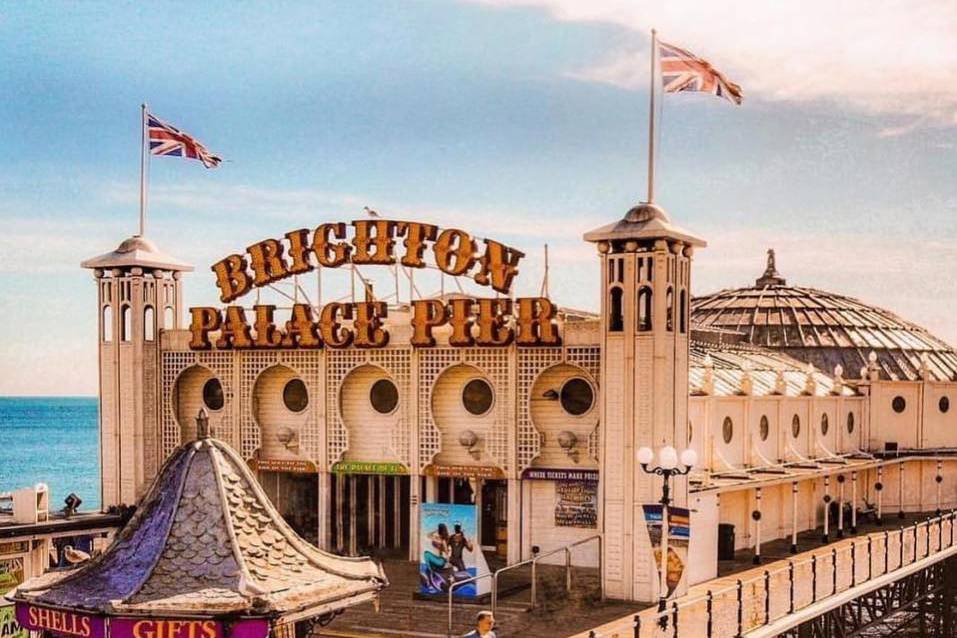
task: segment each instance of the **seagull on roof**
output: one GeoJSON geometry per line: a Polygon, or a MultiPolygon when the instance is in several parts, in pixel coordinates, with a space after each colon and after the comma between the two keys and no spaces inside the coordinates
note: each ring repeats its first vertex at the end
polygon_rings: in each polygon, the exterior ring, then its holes
{"type": "Polygon", "coordinates": [[[86,552],[76,549],[71,545],[66,545],[64,549],[64,555],[66,559],[72,566],[89,560],[92,557],[86,552]]]}
{"type": "Polygon", "coordinates": [[[372,209],[367,206],[366,205],[363,209],[366,214],[370,217],[376,218],[380,218],[380,216],[378,212],[372,209]]]}

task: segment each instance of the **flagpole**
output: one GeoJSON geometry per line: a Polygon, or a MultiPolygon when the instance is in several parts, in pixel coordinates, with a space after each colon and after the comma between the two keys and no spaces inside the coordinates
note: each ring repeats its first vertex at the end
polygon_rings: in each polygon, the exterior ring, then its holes
{"type": "Polygon", "coordinates": [[[653,203],[654,197],[655,155],[656,111],[656,100],[655,79],[657,47],[656,30],[652,28],[651,35],[650,93],[649,128],[648,161],[647,203],[653,203]]]}
{"type": "Polygon", "coordinates": [[[147,106],[144,102],[141,106],[141,168],[140,191],[139,230],[139,235],[144,237],[145,229],[146,188],[147,137],[146,135],[147,125],[147,106]]]}

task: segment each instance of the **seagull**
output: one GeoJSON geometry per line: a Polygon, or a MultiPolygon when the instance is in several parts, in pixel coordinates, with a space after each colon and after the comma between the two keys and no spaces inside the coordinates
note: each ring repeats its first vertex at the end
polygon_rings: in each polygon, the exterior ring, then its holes
{"type": "Polygon", "coordinates": [[[372,209],[367,206],[366,205],[363,209],[366,214],[370,217],[376,218],[380,218],[380,216],[378,212],[372,209]]]}
{"type": "Polygon", "coordinates": [[[67,545],[64,549],[64,555],[66,559],[70,564],[75,565],[86,561],[90,559],[90,554],[80,550],[75,549],[72,545],[67,545]]]}

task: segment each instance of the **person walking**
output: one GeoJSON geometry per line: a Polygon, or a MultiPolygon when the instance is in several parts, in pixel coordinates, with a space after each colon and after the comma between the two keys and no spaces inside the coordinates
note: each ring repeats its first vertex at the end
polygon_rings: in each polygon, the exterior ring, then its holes
{"type": "Polygon", "coordinates": [[[493,630],[495,623],[494,617],[491,611],[480,611],[476,617],[476,625],[474,629],[461,637],[464,638],[496,638],[496,634],[493,630]]]}

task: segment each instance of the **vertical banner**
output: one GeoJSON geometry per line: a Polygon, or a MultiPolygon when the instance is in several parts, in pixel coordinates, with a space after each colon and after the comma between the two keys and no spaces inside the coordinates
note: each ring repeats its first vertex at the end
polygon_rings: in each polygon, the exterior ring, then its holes
{"type": "MultiPolygon", "coordinates": [[[[666,582],[668,587],[666,596],[671,596],[678,587],[684,574],[688,556],[688,550],[690,539],[690,512],[687,508],[669,507],[668,549],[666,582]]],[[[655,562],[660,574],[661,564],[661,556],[662,506],[657,504],[642,506],[655,562]]]]}
{"type": "MultiPolygon", "coordinates": [[[[433,503],[423,503],[420,508],[420,531],[419,536],[420,558],[420,593],[430,595],[447,594],[451,584],[481,574],[488,574],[489,570],[479,544],[477,509],[476,505],[460,505],[433,503]]],[[[489,593],[491,584],[488,578],[454,588],[454,595],[464,597],[478,597],[489,593]]]]}

